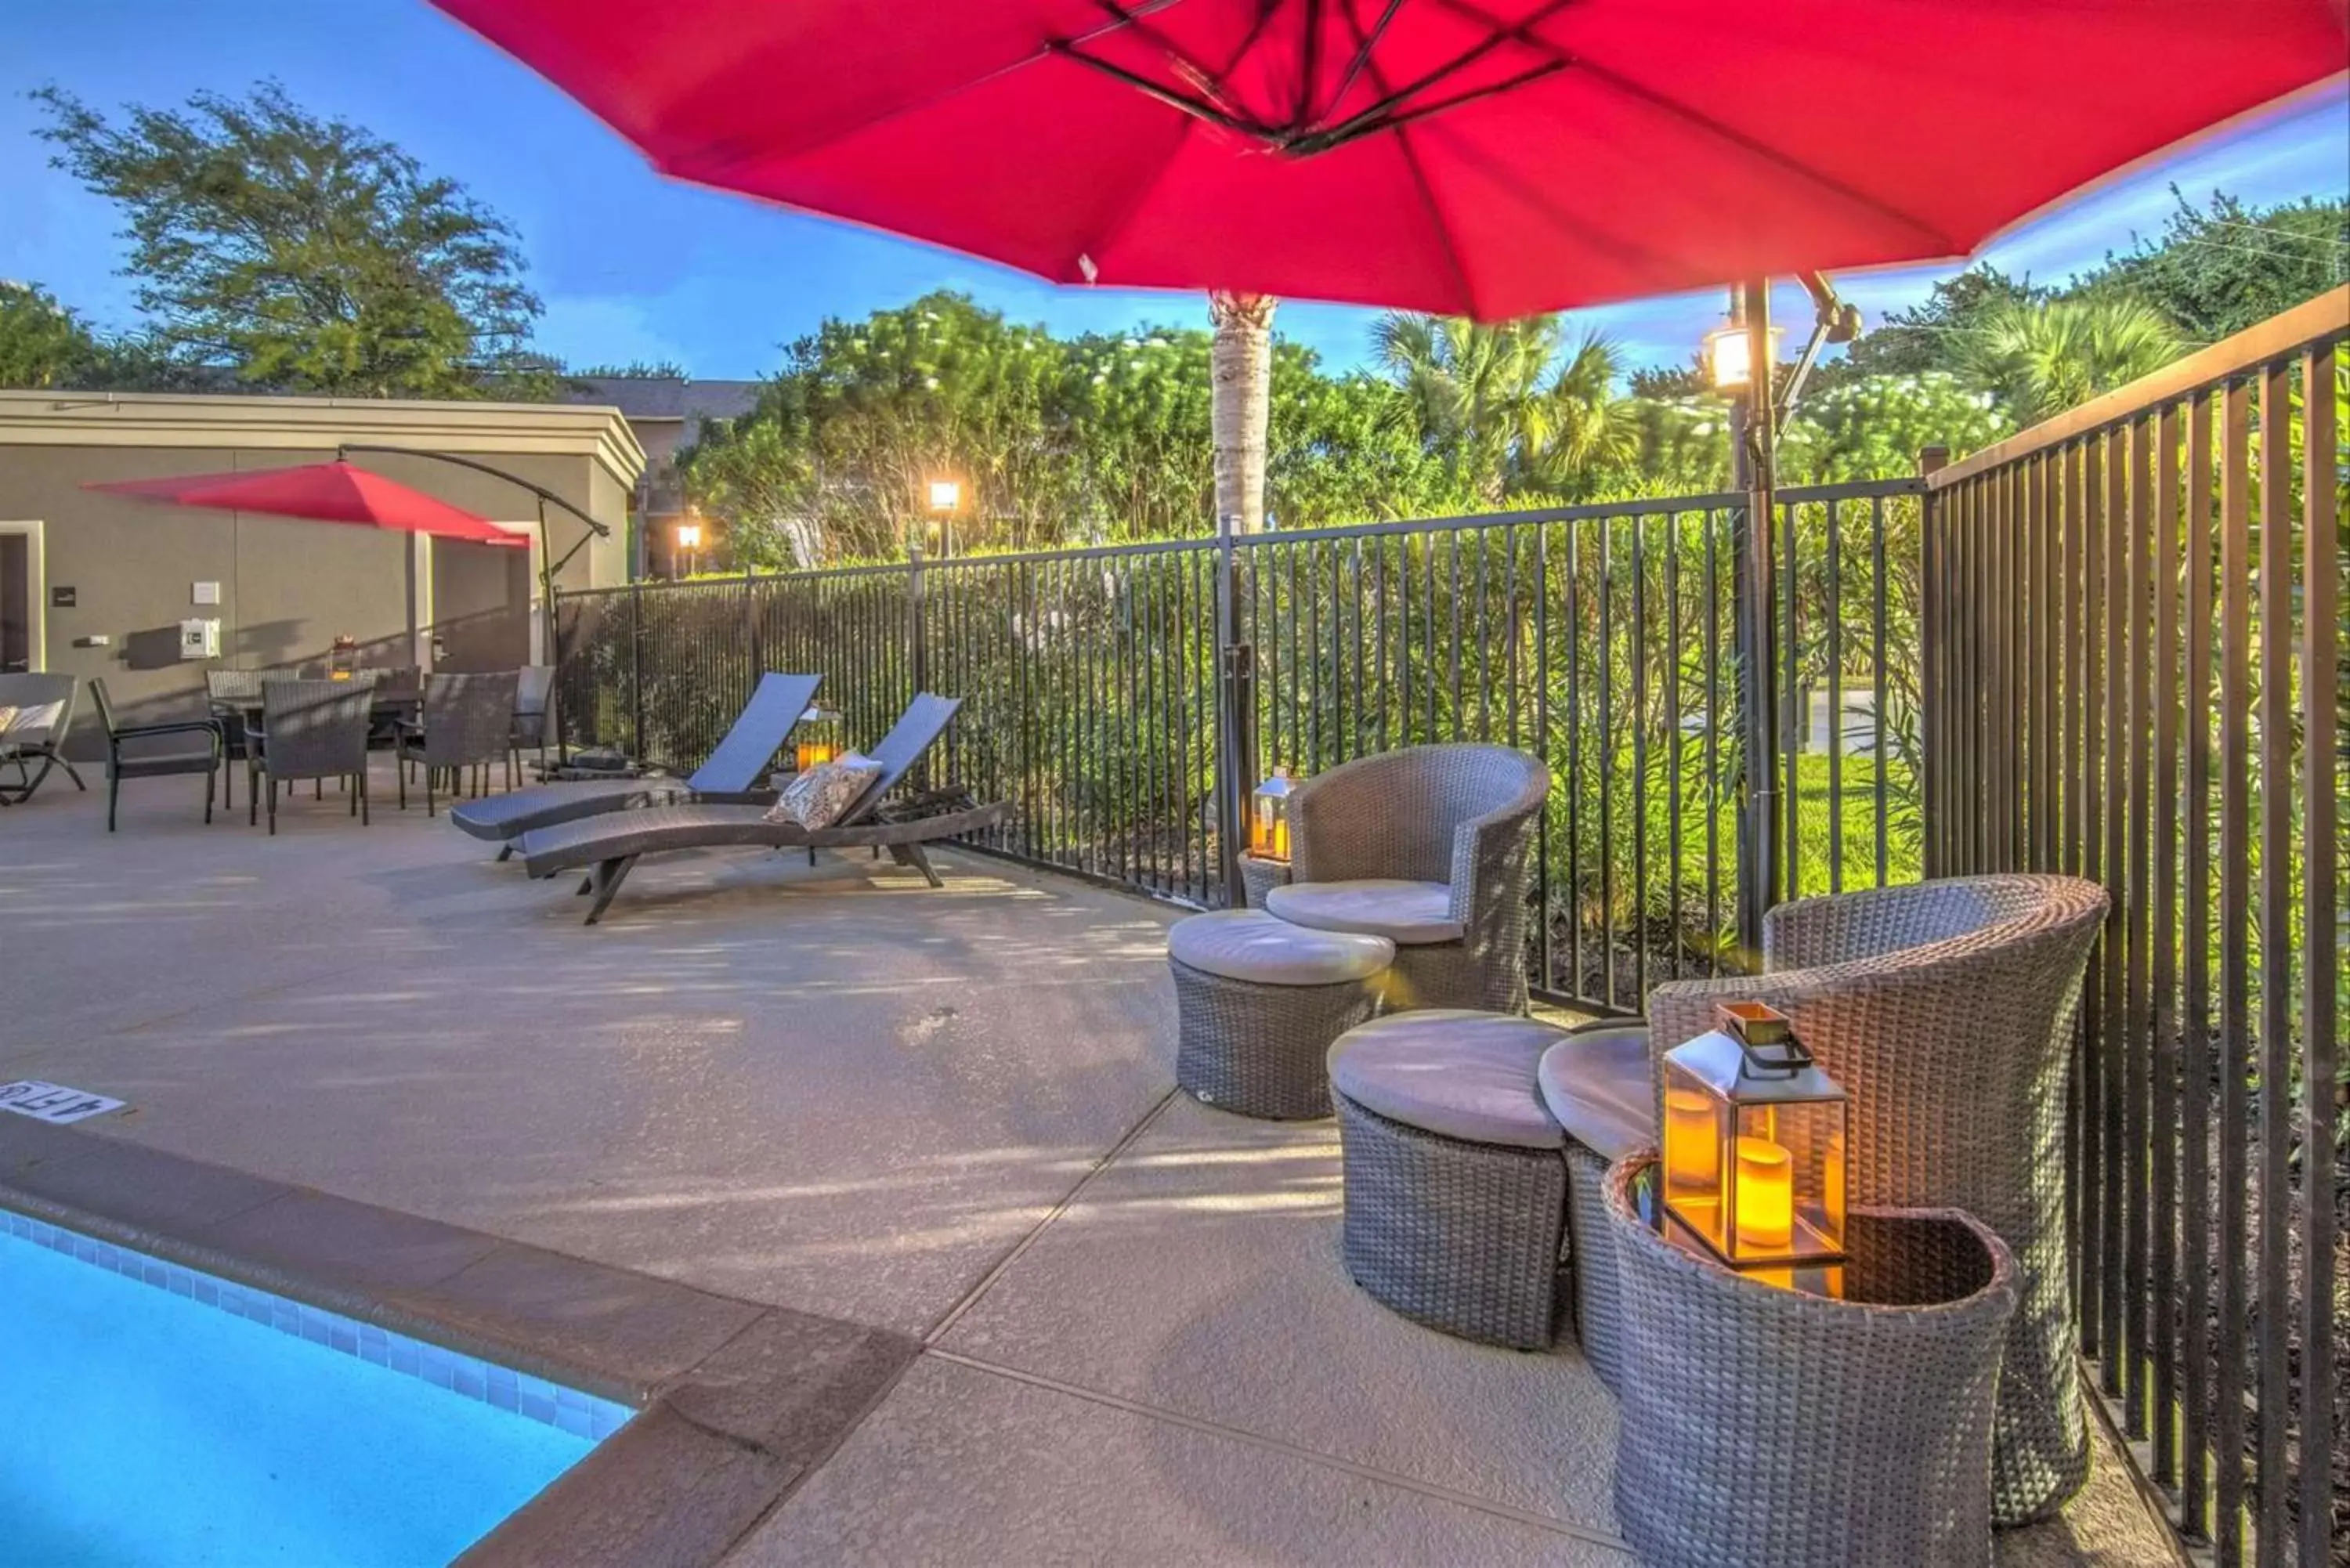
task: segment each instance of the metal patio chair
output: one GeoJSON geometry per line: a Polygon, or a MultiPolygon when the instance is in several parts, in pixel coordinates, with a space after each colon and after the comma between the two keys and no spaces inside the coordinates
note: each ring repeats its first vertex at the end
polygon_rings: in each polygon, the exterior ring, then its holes
{"type": "Polygon", "coordinates": [[[0,732],[0,769],[14,768],[17,776],[14,784],[0,780],[0,805],[13,805],[29,799],[54,768],[63,768],[79,791],[88,788],[62,749],[73,718],[78,683],[73,676],[49,673],[0,673],[0,707],[16,710],[0,732]]]}
{"type": "Polygon", "coordinates": [[[204,822],[211,824],[218,782],[225,771],[224,728],[215,719],[173,721],[129,725],[119,722],[103,679],[93,679],[88,682],[93,702],[108,737],[108,832],[116,832],[120,784],[125,779],[202,774],[205,779],[204,822]],[[169,751],[130,744],[177,736],[202,737],[201,746],[183,744],[169,751]]]}

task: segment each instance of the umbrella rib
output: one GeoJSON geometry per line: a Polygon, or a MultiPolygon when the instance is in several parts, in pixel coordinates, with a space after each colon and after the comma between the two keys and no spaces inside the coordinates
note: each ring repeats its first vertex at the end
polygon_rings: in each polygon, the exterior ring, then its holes
{"type": "Polygon", "coordinates": [[[1928,237],[1950,252],[1968,248],[1925,221],[1804,161],[1796,159],[1684,103],[1559,46],[1534,30],[1536,25],[1575,0],[1561,0],[1517,24],[1508,23],[1467,0],[1433,0],[1437,5],[1501,32],[1503,36],[1550,55],[1561,64],[1577,68],[1618,91],[1676,117],[1762,161],[1796,175],[1928,237]]]}
{"type": "Polygon", "coordinates": [[[1368,64],[1373,52],[1405,0],[1388,0],[1377,22],[1367,32],[1355,18],[1351,5],[1343,8],[1351,29],[1357,35],[1357,47],[1329,101],[1329,109],[1336,111],[1368,64]]]}
{"type": "Polygon", "coordinates": [[[1047,52],[1101,73],[1183,113],[1257,139],[1273,139],[1278,134],[1274,128],[1228,112],[1202,98],[1191,97],[1125,67],[1079,51],[1074,44],[1054,39],[1047,44],[1047,52]]]}
{"type": "Polygon", "coordinates": [[[1231,97],[1223,79],[1232,67],[1228,66],[1223,73],[1216,72],[1159,29],[1146,21],[1141,11],[1129,11],[1114,0],[1094,0],[1097,7],[1115,19],[1112,26],[1080,41],[1088,42],[1113,30],[1130,30],[1162,50],[1181,73],[1195,83],[1204,98],[1216,103],[1223,111],[1242,119],[1243,111],[1231,97]]]}
{"type": "MultiPolygon", "coordinates": [[[[1399,127],[1395,132],[1396,142],[1435,230],[1438,243],[1471,316],[1475,314],[1475,296],[1461,258],[1454,245],[1449,227],[1410,137],[1406,130],[1399,127]]],[[[1364,61],[1376,90],[1384,97],[1390,92],[1385,71],[1370,58],[1372,39],[1367,36],[1350,5],[1340,8],[1361,43],[1364,61]]]]}

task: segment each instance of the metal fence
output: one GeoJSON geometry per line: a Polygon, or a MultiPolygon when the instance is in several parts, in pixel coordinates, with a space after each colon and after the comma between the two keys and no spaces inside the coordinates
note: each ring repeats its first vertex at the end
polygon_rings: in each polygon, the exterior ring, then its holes
{"type": "MultiPolygon", "coordinates": [[[[1735,965],[1742,752],[1737,722],[1742,667],[1733,627],[1744,498],[1721,494],[1447,520],[659,585],[560,596],[561,714],[569,743],[612,742],[654,762],[690,767],[712,749],[762,669],[819,671],[850,742],[870,742],[918,688],[964,699],[931,774],[1014,808],[979,847],[1204,908],[1228,898],[1227,828],[1253,784],[1278,763],[1309,774],[1367,752],[1429,741],[1488,740],[1533,749],[1551,762],[1556,786],[1542,831],[1533,969],[1544,993],[1595,1007],[1633,1011],[1654,981],[1735,965]]],[[[1780,553],[1779,651],[1785,884],[1803,893],[1915,877],[1921,863],[1916,774],[1920,481],[1783,492],[1773,531],[1780,553]]]]}
{"type": "Polygon", "coordinates": [[[2350,1185],[2343,1142],[2341,1024],[2350,980],[2343,813],[2350,797],[2342,618],[2350,289],[2340,290],[1932,477],[1926,540],[1927,867],[1934,874],[2017,868],[2060,870],[2103,881],[2114,900],[2085,991],[2068,1147],[2084,1348],[2182,1529],[2227,1565],[2337,1563],[2350,1538],[2350,1452],[2336,1337],[2350,1324],[2350,1279],[2340,1240],[2350,1185]]]}

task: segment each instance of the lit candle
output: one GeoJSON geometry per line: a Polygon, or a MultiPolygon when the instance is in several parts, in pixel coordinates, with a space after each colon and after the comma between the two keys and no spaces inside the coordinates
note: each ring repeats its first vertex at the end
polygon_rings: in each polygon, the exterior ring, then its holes
{"type": "Polygon", "coordinates": [[[1274,817],[1270,830],[1268,858],[1286,862],[1290,857],[1289,831],[1285,813],[1274,817]]]}
{"type": "Polygon", "coordinates": [[[1669,1189],[1712,1194],[1718,1189],[1719,1165],[1714,1102],[1699,1090],[1671,1089],[1666,1093],[1667,1129],[1665,1142],[1669,1189]]]}
{"type": "Polygon", "coordinates": [[[1736,1141],[1736,1231],[1740,1247],[1783,1251],[1793,1243],[1793,1164],[1787,1149],[1764,1138],[1741,1136],[1736,1141]]]}

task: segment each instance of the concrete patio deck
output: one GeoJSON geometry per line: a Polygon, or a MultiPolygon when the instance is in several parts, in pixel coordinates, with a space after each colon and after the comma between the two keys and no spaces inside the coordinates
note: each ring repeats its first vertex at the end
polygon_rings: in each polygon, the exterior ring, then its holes
{"type": "MultiPolygon", "coordinates": [[[[1361,1295],[1337,1264],[1338,1168],[1333,1124],[1262,1124],[1207,1109],[1171,1091],[1174,1010],[1160,943],[1175,910],[970,854],[941,856],[941,892],[886,862],[732,851],[641,866],[602,927],[583,929],[567,883],[532,883],[442,822],[391,809],[388,770],[365,830],[333,798],[283,806],[275,839],[234,817],[202,826],[186,780],[128,784],[121,832],[105,834],[102,800],[57,779],[28,805],[0,812],[0,1080],[40,1076],[130,1102],[80,1129],[756,1303],[912,1334],[924,1347],[891,1391],[730,1551],[728,1563],[1627,1563],[1609,1513],[1614,1407],[1571,1345],[1542,1356],[1477,1348],[1402,1323],[1361,1295]]],[[[2002,1563],[2139,1564],[2174,1560],[2127,1477],[2110,1458],[2063,1521],[2001,1539],[2002,1563]]]]}

